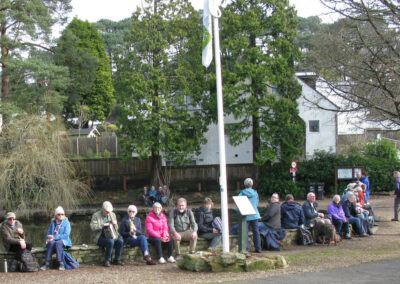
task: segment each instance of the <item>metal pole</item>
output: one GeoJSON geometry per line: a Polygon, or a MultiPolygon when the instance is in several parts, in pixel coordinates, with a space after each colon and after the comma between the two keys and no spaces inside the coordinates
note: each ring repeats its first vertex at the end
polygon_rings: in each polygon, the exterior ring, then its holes
{"type": "Polygon", "coordinates": [[[218,118],[219,151],[220,167],[220,174],[221,202],[222,231],[223,252],[229,252],[229,228],[227,189],[226,160],[225,143],[224,120],[223,101],[222,84],[221,65],[220,52],[219,31],[219,27],[218,18],[213,15],[214,41],[215,56],[216,76],[217,96],[218,118]]]}

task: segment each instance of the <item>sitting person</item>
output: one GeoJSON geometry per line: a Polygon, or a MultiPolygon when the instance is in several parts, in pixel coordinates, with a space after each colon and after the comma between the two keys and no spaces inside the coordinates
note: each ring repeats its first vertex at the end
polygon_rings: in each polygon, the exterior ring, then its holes
{"type": "Polygon", "coordinates": [[[65,213],[62,207],[60,206],[55,209],[55,217],[51,222],[47,233],[46,248],[47,248],[45,260],[45,264],[39,269],[44,270],[49,269],[52,255],[55,251],[57,261],[59,264],[59,270],[65,270],[65,267],[63,263],[63,255],[64,249],[72,246],[70,238],[71,227],[67,217],[65,217],[65,213]]]}
{"type": "Polygon", "coordinates": [[[346,196],[348,192],[354,192],[354,188],[358,185],[354,182],[350,183],[347,185],[346,191],[345,189],[341,198],[341,201],[345,201],[347,198],[346,196]]]}
{"type": "Polygon", "coordinates": [[[168,223],[171,235],[174,240],[174,244],[177,252],[177,257],[181,255],[180,245],[181,240],[190,242],[189,253],[195,253],[197,241],[197,233],[198,227],[196,222],[192,211],[187,208],[187,201],[183,198],[179,198],[177,201],[177,208],[170,211],[168,223]]]}
{"type": "Polygon", "coordinates": [[[222,243],[222,234],[218,229],[213,226],[214,220],[212,211],[213,203],[210,198],[205,198],[203,206],[199,210],[197,214],[197,220],[199,236],[203,238],[211,241],[209,248],[210,249],[219,247],[222,243]]]}
{"type": "Polygon", "coordinates": [[[260,231],[262,231],[268,228],[271,229],[280,229],[281,227],[281,208],[279,200],[279,194],[275,193],[271,195],[271,200],[270,204],[267,209],[262,218],[262,222],[259,222],[259,227],[260,231]]]}
{"type": "Polygon", "coordinates": [[[341,199],[339,195],[335,195],[332,202],[328,205],[327,214],[331,215],[332,219],[332,222],[335,227],[337,234],[341,234],[343,224],[344,225],[345,233],[344,239],[351,239],[350,231],[349,228],[349,224],[344,212],[343,209],[341,202],[341,199]]]}
{"type": "Polygon", "coordinates": [[[93,239],[96,244],[102,247],[106,247],[104,266],[109,268],[112,257],[113,248],[115,247],[115,254],[114,259],[112,263],[116,265],[125,265],[121,260],[121,256],[124,242],[122,238],[118,236],[118,227],[116,215],[113,211],[113,205],[108,201],[103,202],[101,211],[95,212],[92,216],[90,227],[93,232],[93,239]],[[110,236],[108,232],[110,232],[110,236]]]}
{"type": "Polygon", "coordinates": [[[359,235],[363,237],[367,237],[368,235],[363,225],[363,221],[361,217],[358,216],[358,213],[356,207],[356,199],[355,195],[351,192],[346,193],[347,199],[343,202],[342,200],[342,205],[346,218],[350,224],[352,224],[356,228],[359,235]]]}
{"type": "MultiPolygon", "coordinates": [[[[253,180],[250,178],[246,178],[244,181],[245,188],[240,191],[239,196],[247,196],[254,209],[256,213],[255,215],[249,215],[246,217],[247,225],[247,232],[249,224],[252,230],[253,236],[253,241],[256,253],[260,253],[262,248],[261,247],[261,242],[259,228],[259,223],[258,221],[261,217],[258,208],[259,199],[258,192],[253,188],[253,180]]],[[[250,248],[250,243],[247,237],[247,250],[251,249],[250,248]]]]}
{"type": "Polygon", "coordinates": [[[153,210],[149,212],[146,218],[146,237],[148,238],[148,242],[155,246],[157,253],[158,259],[158,263],[165,264],[166,262],[163,256],[162,248],[162,244],[168,245],[168,257],[167,261],[171,263],[176,262],[173,256],[174,244],[173,240],[170,236],[168,230],[168,226],[167,219],[165,215],[162,211],[162,207],[160,203],[157,202],[153,204],[153,210]]]}
{"type": "MultiPolygon", "coordinates": [[[[20,221],[16,220],[16,215],[12,212],[8,212],[6,215],[6,220],[2,222],[1,226],[1,230],[4,248],[10,252],[15,252],[16,260],[20,261],[22,255],[25,250],[31,251],[32,247],[31,243],[25,241],[24,237],[24,233],[22,225],[20,221]]],[[[15,272],[17,263],[13,261],[13,266],[10,270],[15,272]]]]}
{"type": "Polygon", "coordinates": [[[150,190],[148,192],[148,201],[149,199],[148,205],[151,206],[156,202],[157,202],[157,191],[155,190],[155,186],[151,186],[150,190]]]}
{"type": "Polygon", "coordinates": [[[157,194],[157,201],[164,205],[166,205],[168,200],[169,192],[168,186],[166,185],[162,186],[160,186],[158,191],[157,194]]]}
{"type": "Polygon", "coordinates": [[[281,229],[281,211],[279,199],[279,195],[275,192],[271,197],[271,202],[262,218],[262,222],[259,222],[260,233],[264,238],[265,242],[264,243],[263,248],[270,250],[280,250],[280,241],[284,238],[286,234],[284,229],[281,229]]]}
{"type": "Polygon", "coordinates": [[[304,213],[305,219],[305,226],[310,227],[312,220],[313,220],[318,217],[323,218],[324,218],[324,214],[322,213],[318,213],[317,208],[318,210],[318,203],[314,201],[316,198],[314,192],[309,192],[307,195],[307,200],[303,203],[302,208],[304,213]]]}
{"type": "Polygon", "coordinates": [[[305,219],[303,210],[300,204],[294,201],[294,198],[292,194],[288,194],[285,198],[285,202],[281,205],[281,220],[282,228],[287,229],[297,229],[303,225],[304,225],[304,219],[305,219]]]}
{"type": "Polygon", "coordinates": [[[136,215],[137,213],[137,207],[131,204],[128,208],[128,216],[122,219],[120,231],[122,236],[124,240],[124,243],[130,245],[131,247],[140,246],[145,260],[148,265],[153,265],[156,263],[151,258],[149,252],[148,245],[146,237],[142,234],[141,221],[136,215]]]}

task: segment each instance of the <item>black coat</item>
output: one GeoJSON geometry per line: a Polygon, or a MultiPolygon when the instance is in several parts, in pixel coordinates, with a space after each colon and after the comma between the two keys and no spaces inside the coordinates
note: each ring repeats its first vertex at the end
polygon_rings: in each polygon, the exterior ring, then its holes
{"type": "MultiPolygon", "coordinates": [[[[125,241],[130,237],[131,237],[130,232],[130,225],[129,216],[127,216],[123,218],[121,222],[120,231],[121,236],[123,237],[125,241]]],[[[142,231],[140,218],[136,217],[135,217],[133,222],[136,228],[136,236],[138,236],[142,235],[142,231]]]]}
{"type": "Polygon", "coordinates": [[[304,224],[304,213],[300,204],[296,202],[292,201],[287,201],[282,204],[281,209],[281,223],[283,228],[288,229],[295,229],[304,224]]]}
{"type": "Polygon", "coordinates": [[[314,202],[312,207],[310,200],[309,202],[308,200],[303,203],[302,208],[304,213],[305,219],[305,226],[310,226],[312,219],[318,217],[318,213],[316,212],[318,207],[318,203],[314,202]]]}
{"type": "Polygon", "coordinates": [[[212,233],[213,232],[213,228],[212,223],[214,218],[213,217],[212,211],[208,212],[206,212],[206,209],[202,207],[198,210],[197,214],[196,219],[198,226],[198,231],[199,235],[202,234],[208,233],[212,233]]]}
{"type": "Polygon", "coordinates": [[[358,217],[357,210],[356,212],[356,207],[355,203],[352,203],[347,199],[342,202],[342,204],[343,210],[345,214],[346,218],[353,217],[358,217]]]}
{"type": "Polygon", "coordinates": [[[281,227],[281,207],[279,202],[275,202],[270,204],[262,218],[262,222],[267,226],[270,228],[275,229],[280,229],[281,227]]]}

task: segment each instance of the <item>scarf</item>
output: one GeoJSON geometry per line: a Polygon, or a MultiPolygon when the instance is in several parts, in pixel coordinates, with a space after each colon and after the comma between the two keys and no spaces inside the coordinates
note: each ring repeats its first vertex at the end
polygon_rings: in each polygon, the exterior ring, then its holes
{"type": "Polygon", "coordinates": [[[56,236],[57,235],[61,225],[62,221],[56,220],[55,223],[56,221],[56,226],[54,232],[53,231],[53,236],[56,236]]]}

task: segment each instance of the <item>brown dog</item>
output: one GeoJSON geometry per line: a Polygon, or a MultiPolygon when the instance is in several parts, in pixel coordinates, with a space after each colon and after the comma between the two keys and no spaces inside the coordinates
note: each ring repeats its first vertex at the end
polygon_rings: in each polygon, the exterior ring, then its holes
{"type": "Polygon", "coordinates": [[[331,245],[332,241],[335,245],[341,240],[339,235],[336,234],[336,230],[334,226],[329,219],[316,218],[313,222],[314,226],[314,238],[318,243],[331,245]]]}

